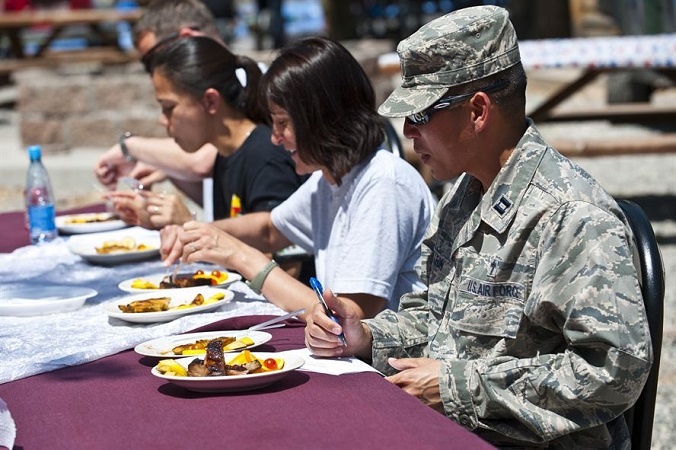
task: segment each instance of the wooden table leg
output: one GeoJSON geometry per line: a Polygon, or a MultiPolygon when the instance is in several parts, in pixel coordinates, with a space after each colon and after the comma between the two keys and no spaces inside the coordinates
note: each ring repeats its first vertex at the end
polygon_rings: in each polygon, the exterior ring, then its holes
{"type": "Polygon", "coordinates": [[[8,37],[10,45],[10,52],[18,59],[24,58],[25,56],[23,45],[19,29],[11,28],[13,29],[6,29],[5,32],[8,37]]]}
{"type": "Polygon", "coordinates": [[[115,35],[113,35],[104,31],[100,24],[89,24],[90,29],[101,39],[101,43],[105,46],[109,46],[117,48],[119,51],[124,53],[124,51],[119,45],[115,35]]]}
{"type": "Polygon", "coordinates": [[[61,26],[55,26],[47,38],[38,48],[33,57],[37,58],[41,56],[49,47],[54,40],[55,40],[65,27],[61,26]]]}
{"type": "Polygon", "coordinates": [[[535,122],[542,122],[546,121],[552,109],[558,105],[580,89],[582,87],[594,80],[594,79],[605,70],[602,69],[587,69],[574,81],[564,86],[547,100],[537,107],[535,110],[528,114],[531,119],[535,122]]]}

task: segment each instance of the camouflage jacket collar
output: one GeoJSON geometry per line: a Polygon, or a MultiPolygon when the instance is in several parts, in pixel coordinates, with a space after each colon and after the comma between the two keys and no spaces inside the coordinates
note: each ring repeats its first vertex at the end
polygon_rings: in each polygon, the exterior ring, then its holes
{"type": "Polygon", "coordinates": [[[505,232],[517,211],[526,191],[534,176],[548,146],[532,121],[528,119],[529,126],[505,164],[501,169],[486,193],[483,197],[479,206],[481,213],[481,219],[499,233],[505,232]]]}

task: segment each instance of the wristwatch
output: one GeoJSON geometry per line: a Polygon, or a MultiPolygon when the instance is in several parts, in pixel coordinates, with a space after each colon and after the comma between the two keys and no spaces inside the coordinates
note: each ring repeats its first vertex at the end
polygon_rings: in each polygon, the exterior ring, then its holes
{"type": "Polygon", "coordinates": [[[129,150],[126,144],[126,139],[134,135],[131,132],[127,131],[120,136],[119,141],[118,141],[124,157],[128,162],[135,162],[136,160],[129,152],[129,150]]]}

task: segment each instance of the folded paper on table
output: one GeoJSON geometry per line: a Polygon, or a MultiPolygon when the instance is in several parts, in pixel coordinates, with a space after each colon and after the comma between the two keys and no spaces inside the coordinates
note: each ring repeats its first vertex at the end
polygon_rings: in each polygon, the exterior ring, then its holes
{"type": "Polygon", "coordinates": [[[0,447],[5,447],[9,449],[13,448],[16,436],[16,428],[15,423],[4,401],[0,398],[0,447]]]}
{"type": "Polygon", "coordinates": [[[303,371],[307,371],[332,375],[339,375],[353,373],[370,372],[381,373],[366,363],[354,357],[328,358],[323,358],[312,355],[308,349],[302,349],[285,351],[284,354],[290,354],[296,356],[302,357],[305,361],[302,367],[296,370],[303,371]]]}

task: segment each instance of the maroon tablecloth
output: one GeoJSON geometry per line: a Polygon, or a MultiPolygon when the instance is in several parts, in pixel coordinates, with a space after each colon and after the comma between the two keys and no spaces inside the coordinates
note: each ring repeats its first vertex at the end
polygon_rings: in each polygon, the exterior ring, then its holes
{"type": "MultiPolygon", "coordinates": [[[[0,385],[0,398],[4,398],[17,425],[16,449],[150,449],[171,448],[182,449],[205,448],[309,449],[376,448],[399,449],[429,449],[433,448],[482,449],[493,448],[473,434],[410,396],[375,373],[365,373],[336,376],[296,371],[271,386],[259,390],[226,394],[199,394],[182,389],[151,375],[150,369],[158,360],[138,355],[130,350],[91,363],[47,373],[0,385]]],[[[296,324],[269,330],[273,337],[260,351],[281,351],[303,347],[303,324],[296,324]]],[[[195,331],[206,331],[243,329],[270,317],[250,316],[223,320],[195,331]]]]}
{"type": "MultiPolygon", "coordinates": [[[[14,212],[0,213],[0,226],[2,231],[0,234],[0,253],[10,253],[16,249],[30,244],[29,235],[25,225],[25,218],[23,210],[14,212]]],[[[100,204],[85,207],[67,210],[61,210],[57,211],[57,215],[91,212],[101,212],[105,211],[105,205],[100,204]]]]}

